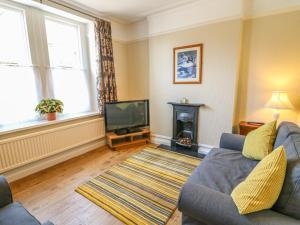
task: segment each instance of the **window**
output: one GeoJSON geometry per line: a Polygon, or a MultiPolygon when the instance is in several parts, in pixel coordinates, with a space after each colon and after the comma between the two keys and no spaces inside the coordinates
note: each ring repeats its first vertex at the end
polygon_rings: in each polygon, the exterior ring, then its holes
{"type": "Polygon", "coordinates": [[[33,68],[31,64],[30,54],[26,29],[26,25],[23,11],[10,8],[2,7],[0,6],[0,28],[1,32],[0,39],[0,115],[0,124],[15,123],[31,119],[35,117],[34,109],[38,100],[35,79],[33,68]]]}
{"type": "Polygon", "coordinates": [[[0,39],[0,60],[3,64],[5,62],[9,63],[24,64],[29,62],[28,45],[24,16],[22,11],[8,8],[0,7],[0,24],[1,30],[6,32],[1,32],[0,39]]]}
{"type": "Polygon", "coordinates": [[[50,64],[52,77],[54,97],[62,100],[65,104],[65,112],[68,113],[81,112],[88,111],[90,107],[89,98],[87,72],[83,66],[80,30],[80,26],[59,21],[47,18],[46,21],[46,26],[48,47],[50,64]]]}
{"type": "Polygon", "coordinates": [[[48,13],[41,10],[16,3],[7,3],[2,5],[0,0],[0,72],[0,126],[10,124],[21,123],[36,119],[37,115],[34,110],[37,103],[43,98],[56,98],[62,100],[65,105],[64,114],[68,114],[97,111],[95,105],[96,100],[93,88],[95,82],[92,76],[88,54],[90,45],[87,33],[89,26],[93,23],[84,22],[71,19],[48,13]]]}

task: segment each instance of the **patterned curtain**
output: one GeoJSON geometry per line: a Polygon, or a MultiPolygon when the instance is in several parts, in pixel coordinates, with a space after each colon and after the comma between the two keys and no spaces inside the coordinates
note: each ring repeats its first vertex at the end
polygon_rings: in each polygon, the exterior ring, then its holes
{"type": "Polygon", "coordinates": [[[97,97],[100,115],[104,115],[104,104],[108,102],[112,102],[117,101],[117,92],[115,74],[113,54],[112,38],[111,33],[111,26],[110,22],[98,19],[95,22],[96,47],[96,55],[98,64],[97,73],[97,97]]]}

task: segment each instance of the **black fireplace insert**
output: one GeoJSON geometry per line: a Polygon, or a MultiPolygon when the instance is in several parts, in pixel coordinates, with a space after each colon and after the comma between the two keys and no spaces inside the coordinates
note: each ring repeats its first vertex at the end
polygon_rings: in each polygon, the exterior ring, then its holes
{"type": "Polygon", "coordinates": [[[204,104],[185,104],[177,103],[169,102],[173,107],[173,136],[171,140],[171,149],[175,150],[178,149],[182,149],[186,151],[198,152],[198,123],[199,107],[204,106],[204,104]]]}

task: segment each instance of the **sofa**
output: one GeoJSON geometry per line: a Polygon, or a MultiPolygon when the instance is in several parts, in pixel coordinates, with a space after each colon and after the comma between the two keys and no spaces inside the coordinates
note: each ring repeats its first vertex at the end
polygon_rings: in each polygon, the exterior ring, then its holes
{"type": "MultiPolygon", "coordinates": [[[[41,225],[41,223],[26,210],[21,204],[17,202],[13,202],[13,200],[11,190],[9,185],[6,180],[3,176],[0,176],[0,225],[41,225]]],[[[48,221],[42,225],[53,225],[53,223],[52,223],[48,221]]]]}
{"type": "Polygon", "coordinates": [[[257,212],[244,215],[240,215],[230,195],[232,191],[239,183],[243,181],[257,164],[258,161],[245,158],[242,154],[245,136],[224,133],[221,137],[219,148],[212,149],[209,154],[205,157],[186,182],[181,191],[178,203],[178,207],[182,214],[182,224],[185,225],[300,225],[300,129],[296,124],[288,122],[284,122],[279,125],[274,145],[274,149],[283,144],[287,157],[287,167],[285,180],[279,197],[272,209],[257,212]]]}

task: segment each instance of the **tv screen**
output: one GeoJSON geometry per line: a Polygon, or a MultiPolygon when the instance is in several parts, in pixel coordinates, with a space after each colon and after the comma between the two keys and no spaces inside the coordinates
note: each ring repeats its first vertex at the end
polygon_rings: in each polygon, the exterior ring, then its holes
{"type": "Polygon", "coordinates": [[[143,127],[149,125],[149,100],[138,100],[136,101],[129,101],[110,103],[105,103],[105,115],[106,131],[114,131],[122,129],[131,128],[143,127]]]}

